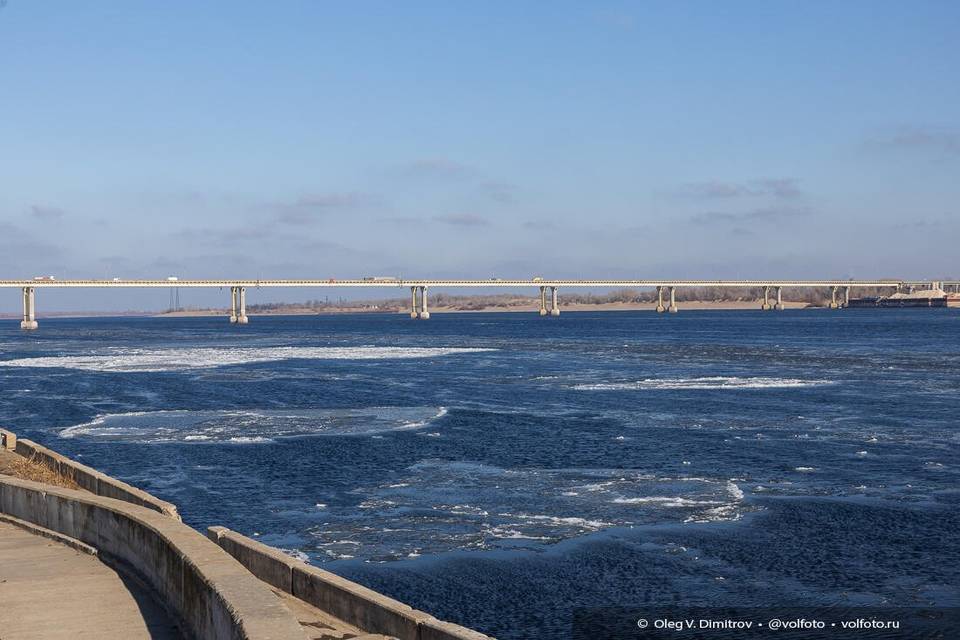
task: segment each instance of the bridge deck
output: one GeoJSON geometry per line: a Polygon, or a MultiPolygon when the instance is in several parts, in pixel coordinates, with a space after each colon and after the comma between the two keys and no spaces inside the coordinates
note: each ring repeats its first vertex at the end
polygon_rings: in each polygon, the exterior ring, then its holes
{"type": "MultiPolygon", "coordinates": [[[[341,287],[380,288],[428,287],[459,288],[577,287],[613,288],[694,287],[773,287],[796,288],[823,287],[886,287],[893,288],[904,285],[928,286],[932,283],[889,279],[871,280],[699,280],[689,279],[667,280],[618,279],[400,279],[242,279],[136,279],[122,280],[72,279],[0,280],[0,288],[34,287],[38,289],[59,288],[227,288],[236,286],[250,288],[266,287],[296,288],[301,287],[337,288],[341,287]]],[[[959,282],[946,280],[943,285],[956,286],[959,282]]]]}

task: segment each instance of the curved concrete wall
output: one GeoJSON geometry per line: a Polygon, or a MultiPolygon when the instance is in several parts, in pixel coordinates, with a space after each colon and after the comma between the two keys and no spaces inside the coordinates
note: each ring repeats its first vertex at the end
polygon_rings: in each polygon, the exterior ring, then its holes
{"type": "Polygon", "coordinates": [[[64,476],[72,479],[82,488],[96,495],[113,498],[155,510],[179,521],[180,519],[176,506],[171,503],[161,500],[142,490],[104,474],[92,468],[74,461],[41,445],[26,439],[19,439],[11,432],[5,432],[3,436],[5,441],[13,442],[12,450],[19,455],[35,460],[64,476]]]}
{"type": "Polygon", "coordinates": [[[60,533],[95,547],[101,556],[118,561],[130,567],[154,589],[170,612],[177,616],[192,637],[212,640],[302,640],[306,637],[296,618],[266,586],[220,547],[180,522],[152,509],[80,491],[53,487],[29,481],[0,476],[0,512],[60,533]]]}
{"type": "Polygon", "coordinates": [[[341,577],[293,558],[275,549],[223,527],[209,527],[208,536],[261,580],[315,606],[368,633],[382,634],[404,640],[494,640],[488,636],[455,624],[441,621],[430,615],[341,577]]]}

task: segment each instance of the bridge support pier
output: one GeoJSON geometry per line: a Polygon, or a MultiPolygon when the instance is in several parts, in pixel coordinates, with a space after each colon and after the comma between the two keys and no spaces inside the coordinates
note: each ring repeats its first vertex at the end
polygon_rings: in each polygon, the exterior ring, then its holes
{"type": "Polygon", "coordinates": [[[420,292],[421,306],[419,314],[419,318],[425,320],[430,318],[430,314],[428,310],[428,300],[427,287],[425,286],[420,287],[420,292]]]}
{"type": "Polygon", "coordinates": [[[829,309],[836,309],[841,308],[837,300],[837,295],[839,287],[835,286],[831,288],[831,301],[829,305],[829,309]]]}
{"type": "Polygon", "coordinates": [[[783,311],[784,307],[782,300],[782,287],[778,286],[776,289],[776,302],[774,306],[774,310],[783,311]]]}
{"type": "Polygon", "coordinates": [[[662,286],[658,286],[657,289],[658,301],[656,309],[656,313],[662,313],[666,310],[664,305],[663,288],[662,286]]]}
{"type": "Polygon", "coordinates": [[[231,324],[247,324],[249,320],[246,314],[246,306],[245,287],[233,286],[231,289],[231,310],[229,319],[231,324]]]}
{"type": "Polygon", "coordinates": [[[558,297],[558,287],[550,287],[551,291],[551,301],[550,316],[560,316],[560,311],[558,297]]]}
{"type": "Polygon", "coordinates": [[[677,313],[678,309],[675,297],[675,287],[669,287],[669,302],[668,313],[677,313]]]}
{"type": "Polygon", "coordinates": [[[429,319],[427,288],[426,286],[411,286],[411,308],[410,315],[411,319],[429,319]]]}
{"type": "Polygon", "coordinates": [[[249,321],[246,312],[246,300],[245,287],[237,287],[238,313],[236,322],[239,324],[247,324],[249,321]]]}
{"type": "Polygon", "coordinates": [[[23,318],[20,324],[21,329],[28,330],[34,330],[38,328],[38,323],[35,317],[35,291],[33,287],[24,287],[22,291],[23,301],[23,318]]]}
{"type": "Polygon", "coordinates": [[[541,317],[547,315],[548,313],[546,305],[546,287],[542,286],[539,288],[540,292],[540,301],[539,314],[541,317]]]}
{"type": "Polygon", "coordinates": [[[845,287],[844,290],[844,296],[843,305],[844,309],[849,307],[850,299],[850,287],[845,287]]]}
{"type": "Polygon", "coordinates": [[[770,287],[764,287],[763,298],[763,302],[761,306],[761,310],[766,311],[771,309],[772,307],[769,300],[770,287]]]}

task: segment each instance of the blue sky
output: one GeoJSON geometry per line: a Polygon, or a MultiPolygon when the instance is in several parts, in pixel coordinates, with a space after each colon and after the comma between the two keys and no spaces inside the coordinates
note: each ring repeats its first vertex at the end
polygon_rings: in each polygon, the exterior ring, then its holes
{"type": "MultiPolygon", "coordinates": [[[[327,277],[394,275],[413,277],[911,277],[960,276],[955,260],[960,188],[960,3],[954,2],[364,2],[46,2],[7,0],[0,15],[0,277],[327,277]]],[[[46,292],[40,308],[164,307],[167,293],[46,292]]],[[[11,291],[0,300],[0,311],[16,311],[20,299],[11,291]]],[[[187,303],[224,302],[189,291],[187,303]]]]}

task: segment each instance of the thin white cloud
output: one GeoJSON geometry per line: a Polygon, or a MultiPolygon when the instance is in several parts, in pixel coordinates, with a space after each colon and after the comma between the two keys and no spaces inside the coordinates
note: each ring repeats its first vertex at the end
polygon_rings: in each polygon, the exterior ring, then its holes
{"type": "Polygon", "coordinates": [[[473,214],[465,213],[460,214],[451,214],[433,217],[434,221],[445,224],[464,227],[474,227],[487,226],[490,224],[488,220],[482,217],[473,214]]]}
{"type": "Polygon", "coordinates": [[[689,218],[689,222],[700,225],[711,225],[732,223],[757,222],[767,222],[808,216],[812,213],[807,207],[764,207],[746,211],[734,212],[714,211],[697,214],[689,218]]]}
{"type": "Polygon", "coordinates": [[[372,201],[369,195],[357,193],[326,193],[301,196],[291,201],[269,203],[263,207],[272,211],[275,219],[278,223],[289,225],[308,225],[314,223],[322,216],[331,212],[356,208],[372,201]]]}
{"type": "Polygon", "coordinates": [[[960,131],[954,128],[922,126],[900,126],[885,131],[877,132],[867,137],[864,141],[863,146],[866,150],[875,151],[926,151],[948,156],[960,156],[960,131]]]}
{"type": "Polygon", "coordinates": [[[31,216],[42,221],[48,221],[46,222],[57,220],[64,216],[64,211],[61,209],[56,207],[41,205],[30,205],[30,212],[31,216]]]}
{"type": "Polygon", "coordinates": [[[701,199],[728,199],[766,196],[781,199],[794,199],[803,196],[796,179],[790,178],[761,178],[744,182],[711,181],[687,183],[679,188],[679,195],[701,199]]]}

